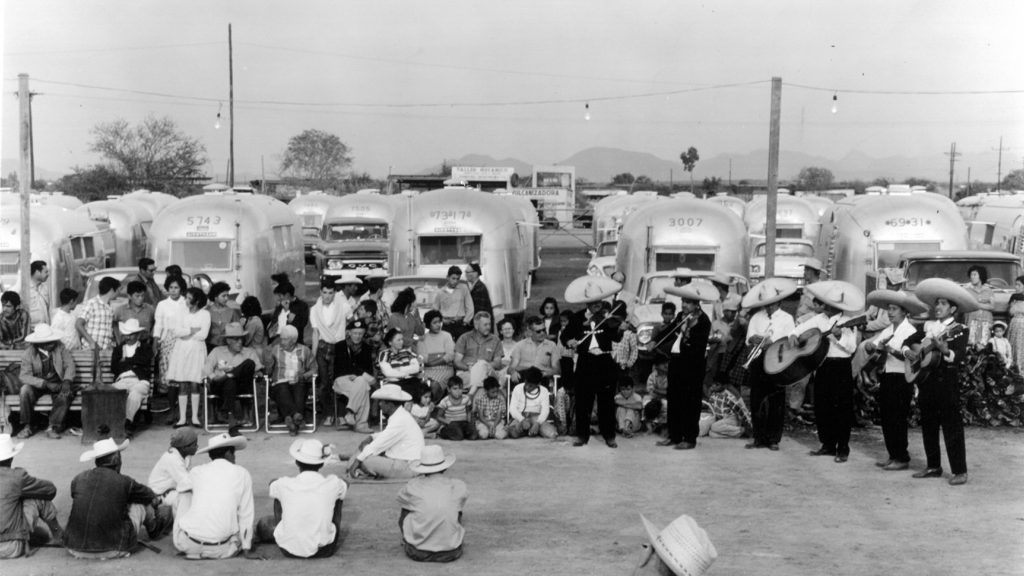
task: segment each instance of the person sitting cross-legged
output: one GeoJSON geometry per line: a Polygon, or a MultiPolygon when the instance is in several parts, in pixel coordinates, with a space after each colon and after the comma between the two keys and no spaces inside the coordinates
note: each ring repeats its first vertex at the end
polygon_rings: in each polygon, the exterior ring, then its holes
{"type": "Polygon", "coordinates": [[[401,478],[409,478],[415,475],[411,469],[411,462],[419,458],[424,444],[423,433],[413,416],[404,408],[404,404],[413,399],[396,384],[384,384],[372,394],[371,398],[379,401],[381,412],[387,419],[387,425],[384,430],[365,439],[359,446],[360,452],[349,461],[348,474],[354,478],[372,478],[376,479],[401,478]]]}
{"type": "Polygon", "coordinates": [[[448,394],[438,404],[435,410],[435,418],[441,426],[438,432],[438,437],[449,440],[459,441],[464,439],[475,440],[478,436],[472,420],[472,401],[469,396],[464,394],[462,378],[454,376],[448,381],[448,394]]]}
{"type": "Polygon", "coordinates": [[[522,372],[523,381],[512,390],[509,406],[509,414],[512,420],[508,427],[508,437],[513,438],[519,438],[525,436],[541,436],[545,438],[552,439],[557,436],[557,431],[554,425],[547,421],[550,413],[550,401],[548,389],[541,387],[543,376],[539,369],[532,367],[522,372]]]}
{"type": "Polygon", "coordinates": [[[473,401],[472,418],[476,428],[478,439],[503,439],[507,437],[506,421],[507,413],[507,402],[500,390],[500,384],[494,376],[485,377],[483,385],[484,393],[478,393],[473,401]]]}
{"type": "Polygon", "coordinates": [[[13,559],[31,553],[31,546],[61,541],[63,534],[53,502],[57,491],[52,482],[31,476],[22,468],[13,467],[13,459],[24,447],[24,442],[14,443],[10,435],[0,433],[0,520],[0,559],[13,559]]]}
{"type": "Polygon", "coordinates": [[[314,439],[295,440],[289,451],[300,473],[293,477],[282,477],[270,482],[269,494],[273,502],[274,511],[273,515],[263,517],[257,522],[256,533],[258,541],[276,543],[285,556],[293,558],[324,558],[332,556],[338,548],[341,529],[342,508],[348,485],[334,474],[324,476],[319,472],[331,456],[332,447],[314,439]]]}
{"type": "Polygon", "coordinates": [[[150,473],[147,484],[156,494],[162,498],[162,504],[155,512],[158,517],[168,517],[172,518],[177,514],[178,506],[178,485],[187,482],[191,457],[195,455],[198,449],[198,437],[196,431],[191,428],[178,428],[173,430],[170,438],[168,450],[163,453],[154,466],[150,473]]]}
{"type": "Polygon", "coordinates": [[[461,557],[465,529],[461,522],[463,510],[468,497],[467,485],[461,480],[446,477],[442,474],[455,463],[455,455],[445,455],[442,446],[430,445],[423,448],[421,458],[412,463],[411,471],[418,476],[410,480],[397,496],[401,511],[399,522],[405,553],[410,559],[421,562],[451,562],[461,557]]]}
{"type": "Polygon", "coordinates": [[[309,385],[317,371],[316,356],[304,345],[298,343],[297,329],[291,325],[285,325],[280,331],[280,337],[272,346],[267,357],[267,371],[271,385],[270,392],[281,418],[292,436],[297,435],[299,430],[304,424],[304,415],[307,393],[309,385]]]}
{"type": "Polygon", "coordinates": [[[618,384],[619,392],[615,397],[617,430],[626,437],[631,437],[640,430],[641,420],[641,413],[643,406],[642,398],[635,392],[633,382],[628,374],[620,374],[618,384]]]}

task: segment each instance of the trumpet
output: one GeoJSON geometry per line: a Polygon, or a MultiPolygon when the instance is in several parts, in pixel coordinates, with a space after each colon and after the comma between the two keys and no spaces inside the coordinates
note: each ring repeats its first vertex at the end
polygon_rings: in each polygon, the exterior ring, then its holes
{"type": "Polygon", "coordinates": [[[771,336],[772,332],[769,328],[769,330],[762,339],[749,354],[747,359],[743,365],[743,369],[749,369],[750,364],[760,356],[765,348],[771,343],[771,336]]]}

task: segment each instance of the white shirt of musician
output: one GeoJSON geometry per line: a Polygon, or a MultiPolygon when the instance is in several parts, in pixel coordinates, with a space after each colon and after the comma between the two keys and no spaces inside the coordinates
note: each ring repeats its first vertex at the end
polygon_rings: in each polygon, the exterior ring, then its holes
{"type": "Polygon", "coordinates": [[[590,323],[591,329],[591,333],[590,342],[588,350],[594,354],[600,354],[601,352],[597,337],[598,327],[597,329],[598,323],[591,321],[590,323]]]}
{"type": "MultiPolygon", "coordinates": [[[[936,338],[951,326],[954,322],[954,318],[950,317],[943,321],[933,320],[925,322],[924,327],[925,337],[930,338],[936,338]]],[[[955,353],[951,348],[943,358],[947,362],[953,362],[955,359],[955,353]]]]}
{"type": "Polygon", "coordinates": [[[886,347],[889,352],[886,358],[884,369],[884,373],[904,373],[905,368],[904,361],[893,355],[893,351],[904,355],[906,351],[903,344],[906,339],[916,333],[916,328],[908,319],[904,319],[898,326],[890,325],[884,329],[869,341],[877,346],[888,339],[886,347]]]}
{"type": "Polygon", "coordinates": [[[795,326],[793,318],[790,314],[780,309],[770,316],[766,312],[764,307],[755,313],[750,319],[746,335],[746,340],[748,344],[753,336],[765,336],[770,334],[770,340],[776,340],[791,333],[795,326]]]}
{"type": "Polygon", "coordinates": [[[823,313],[817,313],[794,328],[789,335],[799,336],[808,330],[816,328],[825,334],[829,334],[830,344],[826,358],[850,358],[856,347],[856,335],[852,328],[842,328],[838,339],[830,334],[833,327],[849,319],[840,313],[830,317],[823,313]]]}

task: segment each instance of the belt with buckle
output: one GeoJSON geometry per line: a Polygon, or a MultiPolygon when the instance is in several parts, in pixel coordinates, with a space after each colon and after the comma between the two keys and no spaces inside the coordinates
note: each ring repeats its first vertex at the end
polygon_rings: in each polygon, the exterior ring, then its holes
{"type": "Polygon", "coordinates": [[[195,543],[205,546],[217,546],[225,544],[231,541],[234,537],[234,535],[231,535],[222,540],[218,542],[210,542],[198,539],[192,536],[186,532],[184,533],[187,538],[195,543]]]}

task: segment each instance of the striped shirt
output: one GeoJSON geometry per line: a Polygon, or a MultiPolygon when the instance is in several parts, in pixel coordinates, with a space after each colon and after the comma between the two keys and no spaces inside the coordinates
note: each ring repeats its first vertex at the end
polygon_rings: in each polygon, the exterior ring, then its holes
{"type": "Polygon", "coordinates": [[[461,421],[465,421],[469,419],[470,400],[468,395],[463,395],[457,400],[453,399],[449,394],[438,404],[437,408],[443,411],[443,418],[450,422],[461,421]]]}

